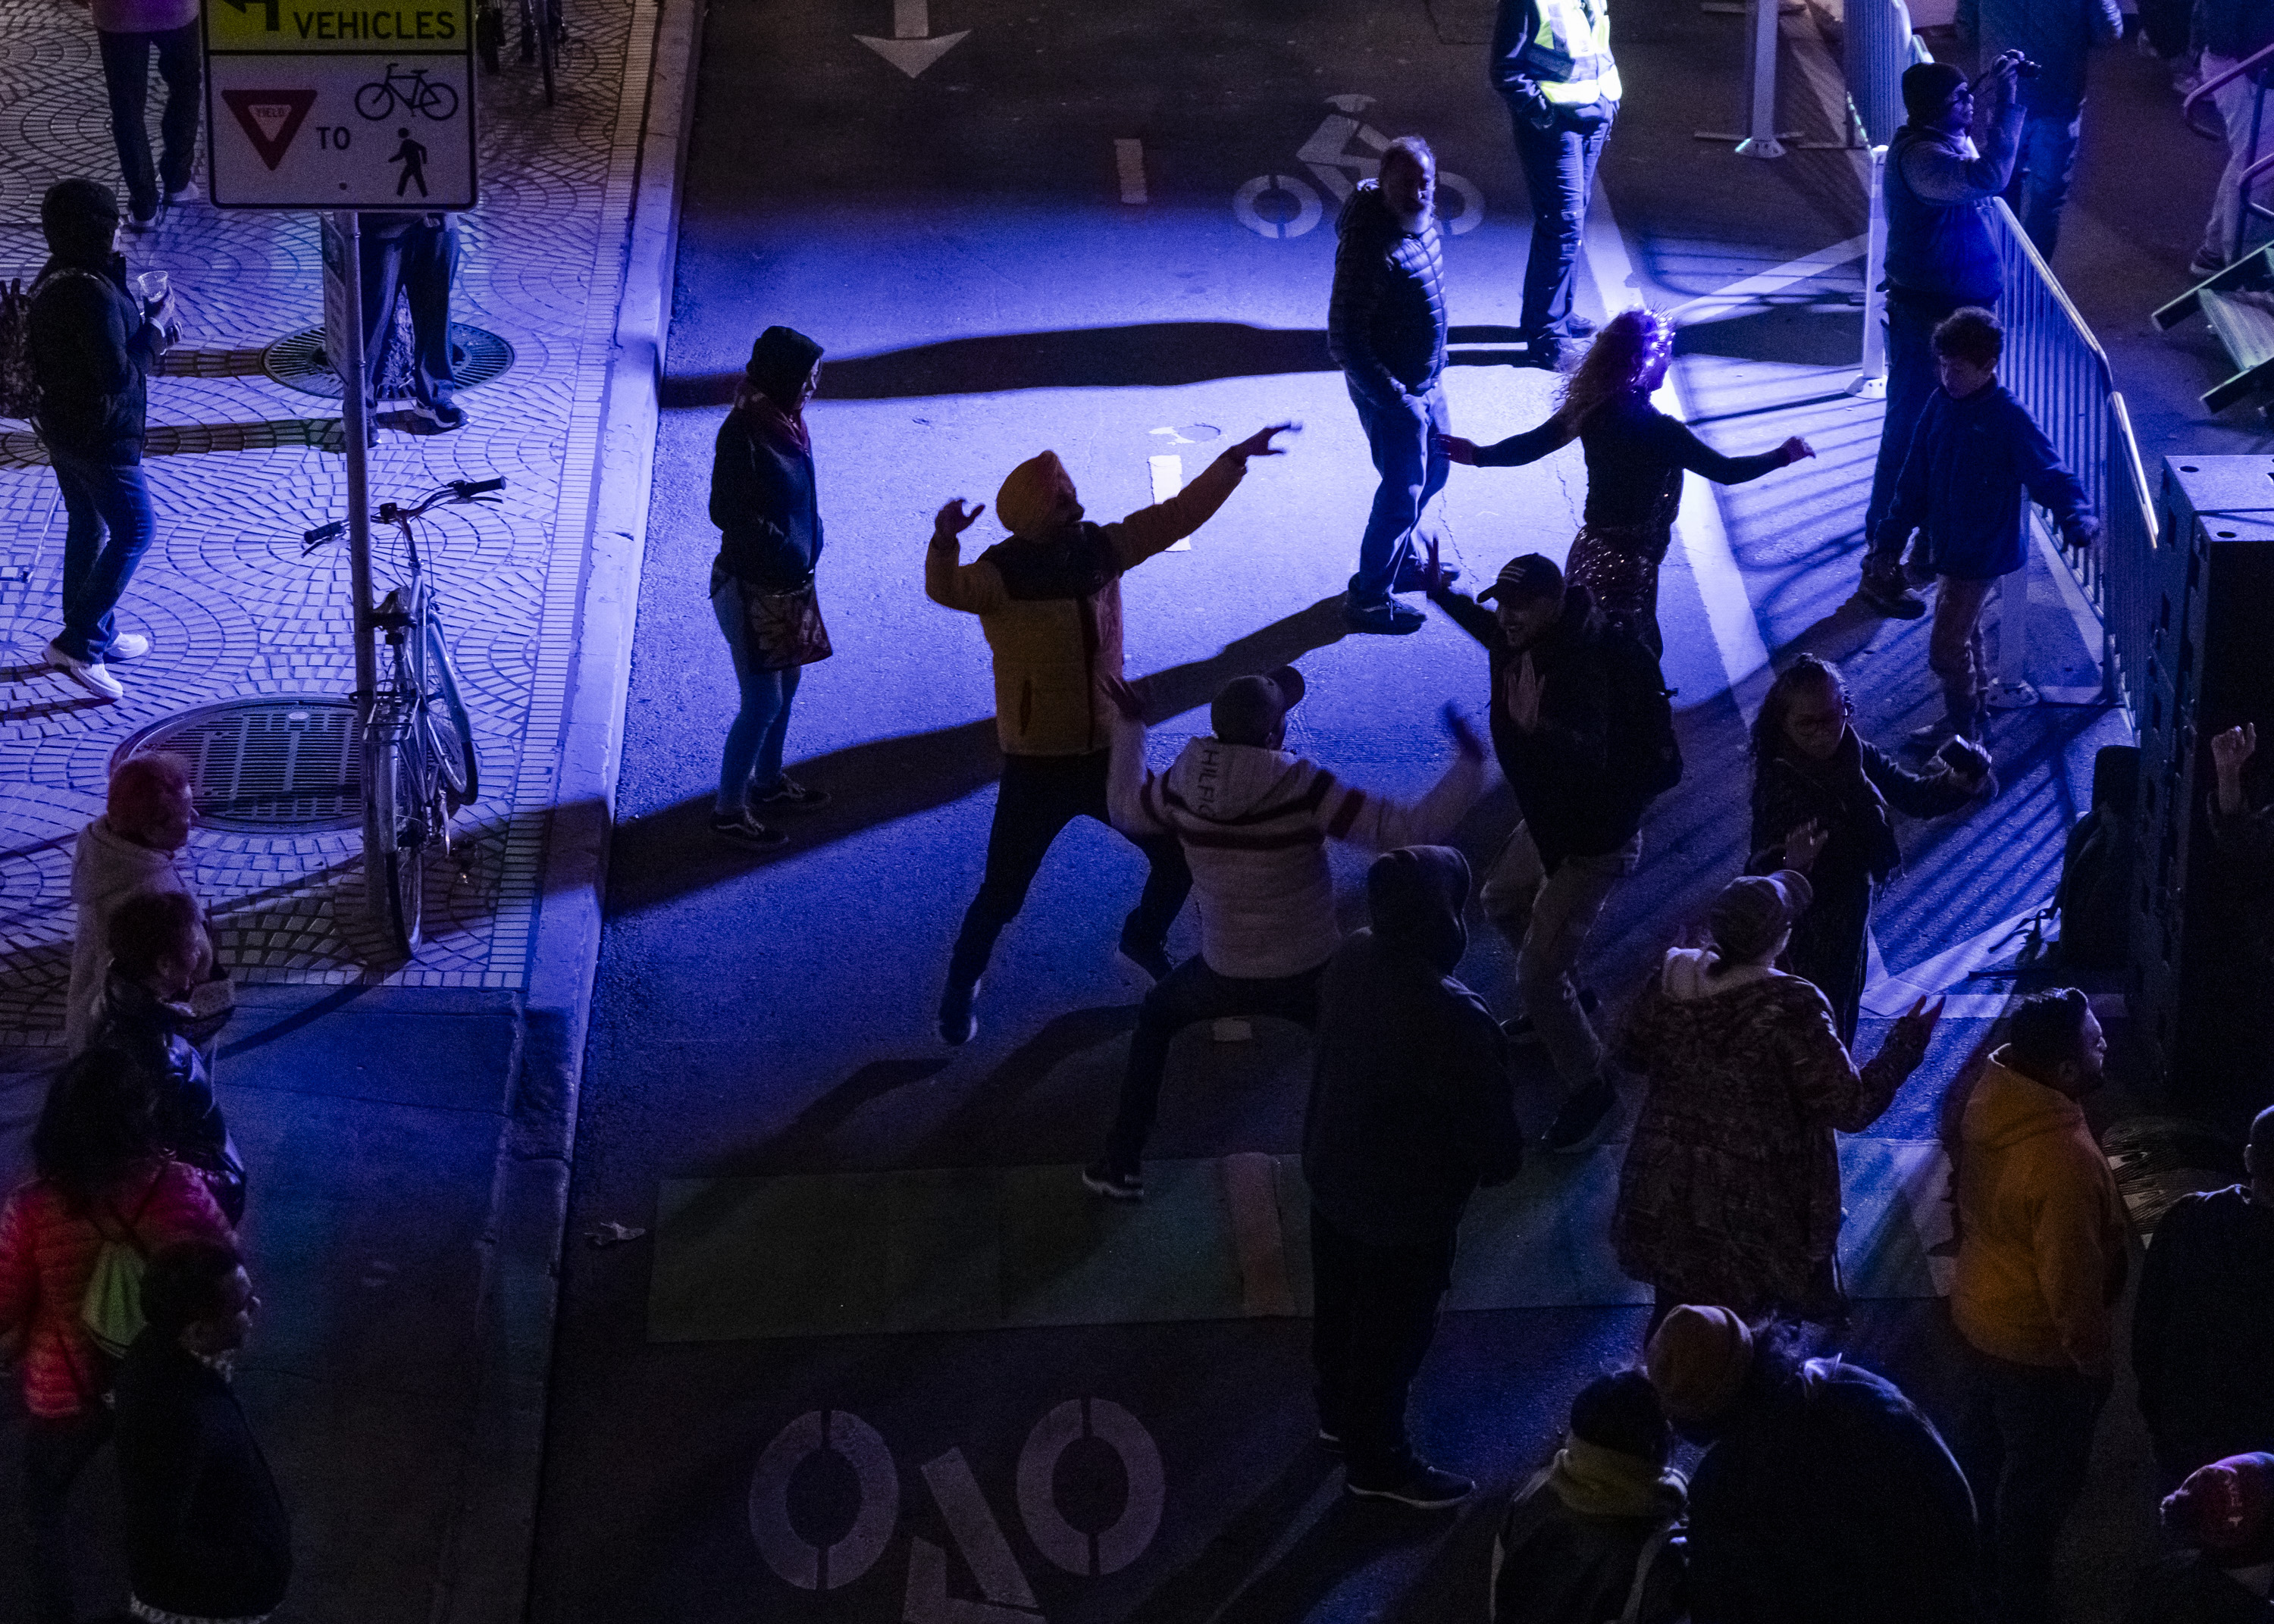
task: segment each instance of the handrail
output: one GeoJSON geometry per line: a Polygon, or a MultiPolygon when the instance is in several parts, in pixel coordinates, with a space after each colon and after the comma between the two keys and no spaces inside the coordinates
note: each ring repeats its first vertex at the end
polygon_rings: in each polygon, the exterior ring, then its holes
{"type": "Polygon", "coordinates": [[[2194,122],[2194,110],[2197,103],[2219,88],[2262,64],[2274,60],[2274,43],[2270,43],[2221,74],[2202,82],[2182,102],[2182,121],[2192,130],[2208,139],[2219,139],[2224,132],[2203,130],[2194,122]]]}
{"type": "Polygon", "coordinates": [[[2159,545],[2159,523],[2136,439],[2130,421],[2127,405],[2120,392],[2112,393],[2111,407],[2119,433],[2121,452],[2130,479],[2130,485],[2136,497],[2137,515],[2150,546],[2159,545]]]}
{"type": "MultiPolygon", "coordinates": [[[[2248,204],[2247,192],[2260,176],[2274,167],[2274,151],[2247,166],[2237,185],[2246,193],[2245,200],[2248,204]]],[[[2263,205],[2249,204],[2253,210],[2263,215],[2268,212],[2263,205]]]]}

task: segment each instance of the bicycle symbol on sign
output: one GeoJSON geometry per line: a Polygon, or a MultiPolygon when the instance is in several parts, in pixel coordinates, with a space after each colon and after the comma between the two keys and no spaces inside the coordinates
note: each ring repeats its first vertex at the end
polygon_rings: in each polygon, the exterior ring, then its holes
{"type": "Polygon", "coordinates": [[[397,64],[389,63],[383,79],[363,86],[355,94],[355,107],[361,117],[375,122],[393,117],[399,104],[406,112],[423,116],[435,122],[445,122],[455,116],[459,107],[457,94],[449,85],[428,80],[423,67],[403,71],[397,64]]]}
{"type": "MultiPolygon", "coordinates": [[[[1349,199],[1358,181],[1375,178],[1390,139],[1355,117],[1375,100],[1364,94],[1340,94],[1326,99],[1337,111],[1328,117],[1295,155],[1339,203],[1349,199]]],[[[1325,211],[1319,192],[1298,176],[1271,173],[1249,179],[1233,193],[1232,208],[1239,223],[1269,238],[1291,238],[1304,235],[1320,223],[1325,211]]],[[[1439,169],[1440,224],[1455,236],[1473,229],[1481,221],[1485,207],[1480,191],[1465,177],[1439,169]],[[1443,193],[1457,193],[1462,208],[1456,216],[1443,214],[1443,193]]]]}

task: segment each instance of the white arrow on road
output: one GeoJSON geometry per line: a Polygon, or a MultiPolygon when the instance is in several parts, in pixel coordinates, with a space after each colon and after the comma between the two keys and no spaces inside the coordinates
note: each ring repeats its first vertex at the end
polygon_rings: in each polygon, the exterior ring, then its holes
{"type": "Polygon", "coordinates": [[[855,36],[913,79],[919,76],[969,33],[968,29],[935,37],[930,37],[929,0],[893,0],[893,38],[855,36]]]}

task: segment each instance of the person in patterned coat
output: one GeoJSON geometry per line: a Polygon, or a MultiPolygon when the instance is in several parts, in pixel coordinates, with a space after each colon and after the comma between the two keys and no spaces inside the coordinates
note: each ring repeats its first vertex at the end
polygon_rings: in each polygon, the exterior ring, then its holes
{"type": "Polygon", "coordinates": [[[1878,1056],[1858,1070],[1834,1029],[1830,1007],[1814,985],[1773,968],[1795,923],[1811,900],[1807,879],[1790,870],[1732,880],[1710,912],[1711,949],[1674,949],[1628,1015],[1615,1040],[1618,1060],[1646,1079],[1646,1094],[1624,1162],[1611,1230],[1621,1268],[1655,1289],[1660,1312],[1682,1303],[1718,1304],[1751,1319],[1776,1311],[1819,1320],[1836,1317],[1843,1306],[1834,1259],[1842,1211],[1834,1132],[1859,1132],[1876,1120],[1923,1057],[1942,1007],[1919,1001],[1894,1026],[1878,1056]]]}

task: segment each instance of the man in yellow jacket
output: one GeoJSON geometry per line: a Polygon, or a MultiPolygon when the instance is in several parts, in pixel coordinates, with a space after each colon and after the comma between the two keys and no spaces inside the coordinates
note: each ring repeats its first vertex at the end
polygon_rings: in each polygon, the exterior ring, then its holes
{"type": "MultiPolygon", "coordinates": [[[[1251,456],[1283,455],[1271,440],[1293,426],[1276,424],[1229,447],[1178,495],[1105,525],[1086,520],[1073,482],[1055,454],[1046,451],[1015,468],[998,492],[997,516],[1012,535],[967,565],[960,560],[960,538],[984,511],[953,499],[938,512],[925,564],[926,595],[945,607],[977,614],[992,654],[999,745],[1005,756],[982,883],[957,937],[937,1016],[942,1041],[960,1045],[975,1035],[976,989],[997,939],[1016,914],[1056,835],[1077,815],[1108,823],[1108,764],[1116,715],[1105,688],[1124,676],[1119,575],[1200,529],[1240,483],[1251,456]]],[[[1164,836],[1141,843],[1151,866],[1144,892],[1122,927],[1120,951],[1157,980],[1168,973],[1165,936],[1193,883],[1178,841],[1164,836]]]]}
{"type": "Polygon", "coordinates": [[[2061,1525],[2082,1489],[2098,1415],[2112,1386],[2114,1312],[2128,1267],[2127,1220],[2112,1178],[2077,1101],[2099,1084],[2107,1044],[2084,993],[2070,988],[2031,996],[2012,1015],[2007,1044],[1995,1052],[1960,1109],[1954,1157],[1960,1247],[1951,1304],[1954,1323],[1971,1353],[1959,1452],[1982,1508],[1999,1624],[2037,1624],[2050,1619],[2052,1553],[2061,1525]]]}

